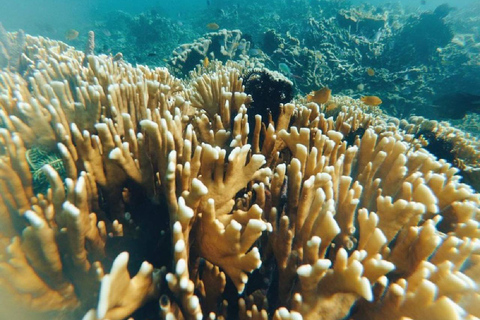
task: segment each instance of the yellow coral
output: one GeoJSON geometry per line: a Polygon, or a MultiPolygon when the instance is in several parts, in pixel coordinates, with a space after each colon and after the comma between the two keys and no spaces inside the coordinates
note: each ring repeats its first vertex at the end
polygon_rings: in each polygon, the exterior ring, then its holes
{"type": "Polygon", "coordinates": [[[239,318],[267,319],[271,310],[273,319],[341,319],[348,315],[353,319],[454,318],[479,316],[477,308],[480,259],[478,253],[480,198],[469,186],[459,182],[450,163],[439,161],[421,147],[422,140],[399,129],[400,121],[362,111],[353,99],[335,96],[338,112],[328,119],[318,104],[288,104],[280,107],[279,120],[264,127],[258,115],[255,128],[249,128],[246,109],[250,98],[244,93],[240,73],[233,64],[213,64],[209,73],[182,83],[163,68],[134,67],[114,57],[85,55],[59,42],[27,36],[21,67],[28,71],[30,84],[14,70],[0,72],[0,249],[0,297],[9,301],[2,309],[10,316],[20,308],[27,318],[48,319],[86,315],[84,319],[124,319],[154,299],[160,303],[160,318],[232,317],[228,304],[238,304],[239,318]],[[51,188],[35,196],[25,151],[35,145],[59,152],[67,175],[63,178],[50,166],[43,167],[51,188]],[[136,275],[130,276],[129,253],[108,252],[110,241],[139,241],[151,261],[137,262],[136,275]],[[249,293],[238,300],[227,295],[230,280],[237,291],[249,293]],[[251,281],[248,275],[258,269],[254,278],[262,281],[251,281]]]}

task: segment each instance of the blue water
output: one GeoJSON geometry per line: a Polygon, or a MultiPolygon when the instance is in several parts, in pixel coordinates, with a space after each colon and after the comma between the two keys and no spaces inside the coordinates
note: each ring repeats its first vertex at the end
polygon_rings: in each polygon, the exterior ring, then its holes
{"type": "MultiPolygon", "coordinates": [[[[21,29],[33,35],[43,35],[52,37],[56,35],[60,38],[67,29],[82,29],[82,26],[95,24],[96,21],[103,19],[111,13],[121,11],[134,15],[153,9],[162,14],[171,18],[181,20],[187,16],[192,16],[209,10],[214,11],[215,3],[219,6],[237,5],[241,8],[255,2],[268,5],[268,1],[239,1],[211,0],[209,6],[206,0],[187,0],[165,1],[154,0],[138,1],[122,0],[124,1],[107,0],[103,1],[97,0],[74,1],[54,0],[0,0],[0,21],[6,29],[11,31],[21,29]]],[[[479,0],[426,0],[424,5],[418,0],[394,1],[373,0],[367,1],[353,0],[348,2],[342,1],[353,5],[368,4],[378,5],[395,3],[400,4],[408,9],[422,11],[431,10],[443,3],[448,3],[455,7],[462,8],[477,4],[479,0]]],[[[303,1],[286,0],[285,3],[296,7],[303,1]]]]}
{"type": "Polygon", "coordinates": [[[0,0],[0,21],[7,30],[13,30],[22,29],[30,33],[45,33],[46,26],[53,28],[58,31],[71,28],[79,28],[84,24],[100,19],[112,12],[119,11],[123,11],[132,14],[138,14],[147,10],[154,8],[170,16],[174,17],[189,12],[194,12],[198,10],[204,10],[207,6],[206,1],[183,0],[171,1],[160,1],[156,0],[138,1],[119,1],[109,0],[103,1],[95,0],[75,1],[53,0],[0,0]]]}
{"type": "MultiPolygon", "coordinates": [[[[157,0],[135,1],[125,0],[121,1],[109,0],[102,1],[98,0],[71,1],[59,0],[0,0],[0,20],[6,29],[13,30],[22,29],[31,33],[43,33],[46,26],[42,29],[41,25],[48,25],[56,29],[77,28],[83,24],[91,22],[103,17],[108,13],[120,10],[133,14],[137,14],[149,9],[154,8],[172,17],[195,13],[209,8],[205,0],[189,0],[161,1],[157,0]]],[[[351,3],[355,5],[365,3],[377,5],[388,3],[400,3],[404,6],[421,10],[432,10],[437,6],[443,3],[448,3],[459,8],[478,3],[478,0],[426,0],[423,6],[419,0],[394,1],[372,0],[368,1],[352,0],[351,3]]],[[[252,1],[222,1],[227,4],[237,3],[241,6],[248,6],[252,1]]],[[[267,4],[269,1],[256,1],[267,4]]],[[[297,1],[284,1],[293,3],[297,1]]]]}
{"type": "MultiPolygon", "coordinates": [[[[217,53],[230,51],[219,50],[227,33],[216,29],[240,29],[243,37],[229,48],[240,51],[242,46],[248,54],[232,54],[237,59],[261,59],[266,68],[277,72],[270,91],[261,87],[266,70],[254,69],[242,74],[246,91],[258,105],[249,106],[249,120],[259,113],[265,119],[278,117],[280,103],[292,102],[293,97],[308,100],[309,92],[330,88],[333,94],[358,98],[372,96],[383,101],[378,110],[401,119],[419,115],[438,120],[446,120],[462,130],[480,136],[480,0],[449,0],[365,1],[319,0],[177,0],[173,1],[159,0],[136,1],[130,0],[0,0],[0,22],[9,31],[23,30],[33,36],[39,35],[66,42],[79,50],[84,50],[89,29],[95,32],[95,53],[111,55],[121,52],[126,61],[133,64],[144,64],[151,67],[167,66],[175,77],[188,78],[188,72],[200,64],[206,69],[212,57],[225,61],[233,57],[212,54],[214,49],[202,53],[177,48],[183,44],[190,44],[202,37],[209,37],[217,53]],[[172,52],[194,52],[188,68],[179,68],[172,52]],[[458,9],[440,16],[431,12],[446,2],[458,9]],[[353,7],[366,14],[355,20],[347,19],[357,13],[353,7]],[[320,2],[331,6],[320,7],[320,2]]],[[[131,260],[138,264],[145,259],[151,259],[156,268],[166,265],[170,268],[169,253],[171,231],[166,231],[170,222],[161,214],[169,215],[163,196],[151,201],[145,195],[135,200],[137,183],[129,180],[117,200],[131,198],[118,216],[133,217],[139,228],[124,237],[109,237],[108,250],[113,258],[115,251],[131,250],[131,260]]],[[[454,146],[426,130],[420,134],[428,144],[427,149],[436,156],[456,165],[463,159],[452,152],[454,146]]],[[[276,263],[272,260],[265,262],[266,268],[252,276],[251,288],[274,292],[279,280],[276,263]]],[[[99,206],[113,212],[117,209],[99,183],[99,206]]],[[[237,294],[227,291],[224,295],[230,305],[230,314],[236,312],[237,294]]],[[[366,129],[361,127],[345,137],[346,141],[360,137],[366,129]]],[[[449,212],[441,231],[449,232],[444,226],[454,222],[449,212]]],[[[146,314],[159,304],[155,301],[144,308],[146,314]]],[[[286,153],[277,161],[290,162],[290,154],[286,153]]],[[[48,161],[58,163],[59,156],[52,154],[48,161]]],[[[281,193],[287,192],[291,182],[286,181],[281,193]]],[[[21,76],[30,77],[31,68],[21,76]]],[[[40,158],[46,156],[31,148],[40,158]]],[[[397,278],[399,274],[393,273],[389,281],[397,278]]],[[[333,245],[328,249],[331,256],[335,249],[333,245]]],[[[0,263],[5,259],[0,251],[0,263]]],[[[46,183],[37,187],[47,189],[46,183]]],[[[138,186],[140,194],[145,186],[138,186]]],[[[147,133],[145,146],[150,141],[147,133]]],[[[450,205],[440,213],[448,212],[450,205]]]]}
{"type": "MultiPolygon", "coordinates": [[[[121,51],[128,62],[157,66],[166,66],[174,49],[182,44],[192,42],[210,31],[206,26],[210,23],[217,23],[221,29],[239,29],[251,40],[252,53],[267,49],[262,46],[264,33],[269,29],[273,29],[285,40],[287,32],[299,41],[298,50],[315,50],[324,55],[322,44],[330,41],[335,47],[335,57],[339,56],[356,71],[348,71],[351,78],[345,80],[344,67],[335,65],[333,56],[327,56],[325,60],[332,75],[329,79],[314,82],[306,77],[305,72],[320,66],[296,61],[293,54],[270,56],[266,67],[282,72],[281,66],[288,67],[287,75],[295,82],[297,93],[305,94],[321,85],[333,86],[333,93],[350,95],[356,98],[363,94],[382,95],[384,102],[382,106],[387,112],[400,117],[407,117],[412,114],[431,115],[427,109],[439,95],[447,90],[480,95],[480,77],[475,68],[480,68],[474,58],[480,47],[480,17],[472,16],[472,12],[480,16],[480,0],[413,0],[401,1],[283,0],[266,1],[258,0],[183,0],[169,1],[149,0],[145,1],[109,0],[102,1],[94,0],[75,1],[53,0],[0,0],[0,21],[9,32],[22,29],[27,33],[64,41],[80,50],[84,49],[89,29],[96,32],[96,53],[114,54],[121,51]],[[455,38],[456,46],[450,46],[443,58],[439,53],[446,48],[429,48],[433,58],[423,56],[419,49],[416,53],[418,61],[406,59],[410,53],[408,50],[393,63],[388,51],[398,45],[400,49],[410,46],[408,33],[401,38],[400,28],[394,29],[395,21],[402,27],[416,23],[423,13],[433,12],[438,6],[445,3],[457,8],[443,20],[460,38],[455,38]],[[324,22],[337,15],[338,11],[325,9],[329,6],[335,8],[355,6],[378,13],[390,12],[387,31],[381,27],[367,33],[349,31],[345,26],[338,28],[324,22]],[[362,58],[355,57],[352,46],[347,44],[345,32],[349,32],[358,41],[370,41],[372,45],[380,44],[385,53],[383,57],[368,57],[368,53],[362,52],[362,58]],[[332,37],[322,38],[323,29],[318,24],[325,24],[326,29],[337,34],[332,37]],[[79,31],[78,38],[68,40],[65,33],[72,29],[79,31]],[[375,77],[365,77],[364,69],[371,67],[378,71],[375,77]],[[398,78],[398,82],[384,83],[379,81],[382,76],[386,79],[398,78]],[[308,25],[310,17],[316,21],[317,26],[308,25]],[[428,70],[428,72],[403,72],[407,70],[428,70]],[[407,110],[409,106],[418,106],[417,110],[407,110]],[[367,88],[362,93],[360,87],[367,88]]],[[[422,46],[422,42],[411,40],[414,46],[422,46]]],[[[412,40],[418,35],[419,29],[411,34],[412,40]]],[[[435,32],[425,35],[429,38],[437,36],[435,32]]]]}

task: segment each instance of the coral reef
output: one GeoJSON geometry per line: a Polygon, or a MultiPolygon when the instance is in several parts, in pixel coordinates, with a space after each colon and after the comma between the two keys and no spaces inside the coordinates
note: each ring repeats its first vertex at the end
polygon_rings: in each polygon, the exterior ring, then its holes
{"type": "MultiPolygon", "coordinates": [[[[57,41],[28,36],[17,68],[0,71],[0,299],[4,316],[28,319],[80,318],[87,319],[286,319],[454,319],[479,317],[479,239],[480,195],[459,180],[458,170],[445,160],[438,160],[422,146],[423,141],[414,124],[364,111],[358,100],[334,95],[335,117],[326,117],[327,104],[293,102],[278,105],[278,115],[267,122],[257,113],[251,127],[247,108],[253,99],[245,90],[251,77],[241,78],[249,66],[237,62],[213,63],[208,72],[193,72],[183,82],[164,68],[137,67],[108,55],[87,55],[57,41]],[[49,164],[41,167],[50,184],[48,190],[35,193],[27,153],[35,147],[57,153],[63,162],[64,178],[49,164]]],[[[289,92],[272,92],[279,97],[289,92]]]]}
{"type": "MultiPolygon", "coordinates": [[[[294,83],[295,94],[304,95],[327,85],[335,93],[357,98],[363,95],[377,95],[384,101],[381,107],[387,114],[406,119],[412,115],[451,120],[451,106],[435,107],[435,103],[446,94],[467,93],[480,96],[479,57],[478,5],[452,10],[448,7],[440,7],[436,10],[427,11],[421,6],[412,10],[406,6],[393,3],[352,5],[345,1],[322,0],[316,1],[296,0],[292,1],[274,0],[268,2],[253,0],[239,0],[234,3],[223,1],[210,1],[205,10],[185,11],[181,15],[169,16],[158,7],[135,15],[122,12],[114,12],[81,27],[80,36],[68,43],[83,48],[88,29],[96,32],[96,52],[114,55],[120,51],[128,62],[152,66],[167,66],[175,76],[184,78],[207,58],[212,62],[213,54],[218,60],[256,61],[255,66],[268,68],[282,73],[294,83]],[[221,31],[209,32],[208,24],[218,25],[221,31]]],[[[477,126],[458,121],[454,124],[461,129],[477,135],[479,131],[477,126]]],[[[472,118],[469,109],[465,119],[472,118]]],[[[52,33],[46,33],[51,37],[59,36],[52,33]]],[[[15,41],[11,39],[6,42],[10,45],[15,41]]]]}
{"type": "MultiPolygon", "coordinates": [[[[114,12],[109,14],[105,17],[96,21],[90,26],[85,26],[96,32],[97,42],[97,52],[105,54],[115,54],[120,51],[130,63],[138,63],[151,66],[158,66],[165,65],[164,59],[169,56],[174,49],[181,44],[193,40],[202,34],[197,32],[190,25],[179,20],[172,19],[153,9],[137,15],[132,15],[125,12],[114,12]]],[[[74,42],[76,46],[79,43],[74,42]]]]}
{"type": "Polygon", "coordinates": [[[241,77],[244,79],[245,87],[244,91],[251,96],[253,100],[247,113],[253,129],[255,122],[255,116],[259,114],[268,126],[269,120],[277,122],[280,112],[280,105],[291,102],[293,98],[293,83],[280,73],[271,71],[267,69],[261,69],[255,68],[250,70],[241,77]]]}
{"type": "MultiPolygon", "coordinates": [[[[249,1],[248,5],[243,6],[241,1],[237,4],[222,4],[218,10],[211,10],[198,17],[202,24],[215,20],[222,27],[241,30],[250,43],[249,57],[258,58],[263,66],[280,72],[294,82],[296,93],[303,95],[325,86],[329,87],[336,93],[357,97],[364,95],[376,95],[382,98],[382,109],[391,115],[405,119],[412,115],[428,116],[440,119],[449,119],[451,106],[439,108],[434,107],[436,101],[446,94],[467,92],[476,95],[480,94],[477,89],[480,82],[478,66],[478,29],[475,25],[475,15],[461,10],[451,11],[450,7],[442,6],[432,11],[408,11],[400,5],[386,4],[375,6],[366,4],[355,6],[337,1],[298,1],[292,6],[290,2],[276,1],[266,9],[266,4],[256,1],[249,1]],[[263,15],[253,14],[254,10],[268,12],[263,15]]],[[[459,123],[461,129],[474,133],[479,132],[459,123]]]]}
{"type": "Polygon", "coordinates": [[[454,35],[450,27],[445,23],[444,19],[448,12],[438,13],[442,10],[432,12],[422,13],[419,17],[414,16],[409,19],[399,33],[391,37],[392,45],[388,47],[385,53],[383,62],[394,70],[398,68],[424,63],[428,63],[433,59],[438,48],[445,47],[452,39],[454,35]]]}
{"type": "Polygon", "coordinates": [[[240,30],[230,30],[223,29],[216,32],[211,32],[193,42],[195,43],[181,45],[174,50],[173,55],[169,62],[172,71],[178,76],[184,76],[194,69],[196,65],[204,61],[205,58],[210,59],[216,59],[220,61],[239,59],[248,52],[250,44],[246,39],[242,38],[242,34],[240,30]]]}
{"type": "Polygon", "coordinates": [[[17,69],[20,62],[20,57],[22,53],[23,47],[25,43],[25,36],[24,32],[20,29],[16,34],[9,33],[5,30],[2,24],[0,22],[0,68],[8,68],[17,69]]]}
{"type": "Polygon", "coordinates": [[[377,32],[387,27],[387,18],[388,16],[386,12],[380,13],[374,13],[371,11],[364,11],[360,9],[354,8],[349,10],[347,9],[342,9],[338,11],[336,18],[340,27],[349,29],[351,32],[355,33],[360,34],[367,38],[374,38],[377,32]]]}
{"type": "Polygon", "coordinates": [[[476,138],[469,135],[453,127],[446,122],[439,122],[426,119],[422,117],[411,117],[408,122],[402,121],[400,125],[407,133],[414,134],[417,138],[421,138],[421,145],[439,159],[443,159],[460,169],[459,175],[463,177],[464,181],[473,186],[476,190],[480,190],[480,141],[476,138]]]}

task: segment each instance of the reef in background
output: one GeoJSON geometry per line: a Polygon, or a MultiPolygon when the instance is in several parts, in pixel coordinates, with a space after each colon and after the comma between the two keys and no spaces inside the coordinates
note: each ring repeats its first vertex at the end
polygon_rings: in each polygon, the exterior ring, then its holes
{"type": "MultiPolygon", "coordinates": [[[[366,5],[355,7],[336,1],[297,1],[295,5],[281,1],[276,2],[267,10],[261,1],[251,1],[248,6],[219,4],[217,9],[206,11],[188,21],[196,27],[196,33],[209,22],[215,21],[221,28],[237,29],[241,32],[239,38],[247,43],[237,43],[238,48],[237,57],[227,57],[246,61],[281,72],[293,82],[297,94],[304,95],[327,85],[334,92],[351,96],[374,95],[381,97],[383,110],[387,113],[402,118],[417,115],[438,119],[449,120],[452,108],[456,110],[456,117],[477,119],[473,113],[480,112],[480,106],[461,108],[462,101],[450,103],[437,103],[446,94],[458,94],[467,93],[480,96],[480,61],[480,45],[478,29],[473,18],[480,9],[474,7],[469,11],[457,10],[442,6],[431,12],[406,12],[404,7],[389,4],[381,6],[366,5]],[[260,17],[257,12],[266,12],[260,17]]],[[[176,54],[184,51],[186,46],[182,44],[168,61],[177,76],[185,77],[194,63],[180,73],[175,72],[178,60],[176,54]]],[[[454,124],[473,134],[480,134],[480,128],[477,121],[470,121],[465,125],[459,120],[454,124]]],[[[205,57],[223,59],[225,55],[218,55],[202,45],[203,53],[194,60],[199,64],[205,57]]],[[[192,45],[213,38],[216,31],[192,42],[192,45]]]]}
{"type": "Polygon", "coordinates": [[[480,51],[478,23],[480,4],[460,9],[443,6],[429,12],[421,8],[409,9],[397,4],[351,6],[345,1],[322,0],[316,1],[293,1],[273,0],[268,2],[239,0],[234,3],[222,1],[211,1],[207,9],[194,12],[187,11],[175,17],[167,16],[159,7],[137,15],[120,12],[113,12],[104,17],[80,27],[80,36],[67,42],[81,48],[87,39],[87,30],[93,30],[96,35],[96,52],[114,55],[120,51],[127,61],[153,66],[170,66],[175,76],[184,77],[203,59],[241,59],[282,73],[293,82],[297,94],[304,95],[327,85],[333,92],[351,96],[374,95],[381,97],[383,103],[381,107],[386,113],[405,119],[412,115],[446,120],[465,131],[479,136],[480,130],[477,104],[457,110],[462,101],[450,103],[440,101],[445,94],[465,94],[480,95],[480,51]],[[226,53],[221,53],[223,34],[234,34],[242,41],[232,40],[239,48],[224,46],[226,53]],[[184,56],[191,45],[198,46],[181,71],[176,65],[180,54],[184,56]],[[206,41],[212,41],[212,49],[208,51],[206,41]],[[452,113],[460,120],[452,119],[452,113]]]}

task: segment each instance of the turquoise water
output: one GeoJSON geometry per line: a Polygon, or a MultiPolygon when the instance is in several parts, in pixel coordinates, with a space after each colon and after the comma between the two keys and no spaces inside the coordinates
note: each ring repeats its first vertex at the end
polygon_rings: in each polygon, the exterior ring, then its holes
{"type": "MultiPolygon", "coordinates": [[[[415,115],[448,122],[470,134],[480,136],[480,2],[472,0],[456,1],[343,1],[323,0],[223,1],[219,0],[197,1],[81,1],[14,1],[0,0],[0,21],[7,31],[23,30],[30,35],[38,35],[63,41],[83,51],[90,31],[95,31],[95,54],[114,54],[121,52],[127,62],[151,66],[169,66],[174,73],[174,51],[182,51],[181,45],[193,43],[203,36],[208,38],[220,30],[239,30],[239,37],[244,41],[232,57],[217,55],[216,60],[256,58],[270,70],[278,71],[293,82],[296,97],[303,97],[312,91],[328,86],[334,94],[342,94],[357,98],[365,95],[378,97],[383,101],[379,108],[386,114],[405,119],[415,115]]],[[[205,58],[196,58],[176,76],[183,77],[205,58]]]]}
{"type": "MultiPolygon", "coordinates": [[[[0,63],[10,70],[0,73],[0,285],[0,319],[5,318],[3,311],[16,312],[5,297],[4,283],[14,282],[13,289],[40,290],[15,274],[13,252],[24,258],[25,273],[60,286],[54,288],[81,297],[81,304],[49,306],[55,317],[43,314],[40,319],[77,319],[109,294],[98,295],[100,286],[92,262],[101,261],[107,274],[116,258],[133,277],[144,261],[175,272],[173,249],[185,252],[191,277],[207,274],[207,260],[223,268],[215,256],[226,238],[218,222],[206,221],[216,214],[204,197],[207,188],[223,202],[218,216],[229,228],[233,252],[245,234],[247,219],[253,220],[250,238],[242,243],[241,257],[261,251],[262,268],[249,274],[249,282],[242,297],[252,294],[257,305],[271,313],[280,306],[300,304],[292,298],[300,277],[310,271],[290,249],[303,241],[303,229],[296,230],[294,246],[290,246],[285,218],[296,219],[304,202],[311,201],[308,210],[317,231],[327,223],[331,230],[342,227],[342,238],[324,246],[322,261],[315,258],[321,246],[320,237],[311,238],[307,245],[318,268],[329,268],[360,246],[359,226],[368,228],[379,244],[369,243],[368,248],[389,257],[389,249],[407,244],[413,257],[393,256],[399,274],[387,264],[383,281],[374,289],[375,303],[383,301],[379,287],[412,276],[404,265],[426,259],[436,249],[456,263],[455,276],[470,268],[472,279],[478,274],[478,211],[480,201],[469,186],[459,184],[457,178],[479,190],[479,141],[455,139],[466,133],[480,137],[480,1],[343,1],[339,0],[205,1],[13,1],[0,0],[0,22],[7,31],[23,30],[28,34],[62,41],[79,51],[97,54],[101,58],[89,57],[59,45],[51,60],[36,62],[54,42],[33,42],[27,59],[22,60],[15,45],[23,33],[6,35],[0,28],[0,49],[10,45],[10,52],[0,50],[0,63]],[[375,134],[369,121],[335,126],[329,117],[337,117],[342,103],[355,105],[371,113],[416,121],[420,129],[386,116],[389,125],[375,123],[375,134]],[[209,89],[222,71],[229,86],[241,77],[244,85],[227,105],[224,95],[207,105],[209,89]],[[69,126],[55,107],[64,104],[73,109],[88,105],[94,117],[76,119],[73,111],[67,115],[85,127],[68,135],[56,122],[69,126]],[[179,219],[180,194],[196,212],[187,227],[189,254],[177,228],[174,238],[172,224],[179,219]],[[271,239],[275,239],[279,256],[289,256],[293,277],[283,280],[277,260],[271,256],[271,239]],[[256,116],[261,115],[266,128],[257,131],[261,146],[253,157],[249,148],[256,116]],[[447,135],[431,123],[413,115],[446,122],[461,130],[447,135]],[[217,107],[223,111],[229,109],[236,120],[212,116],[217,107]],[[77,234],[80,223],[102,234],[85,234],[77,234]],[[42,262],[48,258],[58,274],[45,272],[42,262]],[[59,61],[65,69],[74,60],[78,68],[64,76],[59,61]],[[289,284],[283,297],[276,297],[284,281],[289,284]],[[238,61],[235,67],[222,67],[216,62],[238,61]],[[273,124],[289,129],[273,135],[273,124]],[[53,82],[43,85],[51,66],[53,82]],[[391,200],[400,205],[398,211],[388,209],[391,200]],[[84,49],[94,33],[95,47],[84,49]],[[191,77],[196,72],[211,72],[203,78],[191,77]],[[67,217],[78,220],[82,209],[83,220],[74,225],[67,217]],[[111,77],[103,77],[102,71],[112,67],[111,77]],[[242,226],[229,220],[233,211],[242,226]],[[370,216],[360,216],[358,202],[370,216]],[[34,122],[45,137],[30,128],[34,122]],[[20,238],[23,246],[8,246],[20,238]],[[163,131],[168,120],[171,137],[163,131]],[[378,222],[374,212],[379,213],[378,234],[373,231],[378,222]],[[457,233],[463,240],[446,237],[457,233]],[[52,97],[42,99],[43,89],[52,97]],[[118,103],[125,96],[133,102],[118,103]],[[434,156],[425,155],[420,144],[434,156]],[[213,229],[219,234],[207,239],[213,229]],[[425,231],[420,240],[410,240],[425,231]],[[210,245],[202,252],[203,240],[210,245]],[[62,257],[55,260],[57,248],[62,257]],[[464,263],[470,254],[476,258],[464,263]],[[126,262],[124,250],[131,254],[126,262]],[[302,129],[296,138],[295,127],[302,129]],[[267,131],[269,116],[273,122],[267,131]],[[55,193],[46,191],[55,185],[55,193]],[[251,207],[257,201],[262,208],[251,207]]],[[[228,272],[223,288],[221,274],[211,281],[226,291],[210,301],[202,300],[200,305],[234,320],[239,313],[239,275],[234,285],[228,272]]],[[[159,319],[159,303],[190,306],[196,301],[182,301],[162,282],[161,294],[153,293],[145,306],[135,305],[129,312],[136,320],[159,319]]],[[[446,280],[466,284],[451,296],[478,291],[466,276],[446,280]]],[[[351,312],[379,307],[360,299],[351,312]]],[[[428,266],[412,278],[429,277],[434,267],[428,266]]],[[[350,271],[356,277],[364,271],[357,260],[350,271]]],[[[194,294],[202,298],[202,287],[196,283],[194,294]]],[[[65,298],[60,294],[49,300],[53,303],[65,298]]],[[[328,301],[322,310],[337,309],[328,301]]],[[[451,265],[444,264],[440,272],[447,272],[451,265]]],[[[116,308],[100,303],[98,309],[116,308]]],[[[132,302],[144,296],[127,296],[132,302]]],[[[237,266],[239,259],[224,264],[237,266]]],[[[473,303],[468,298],[454,303],[473,303]]],[[[185,222],[190,211],[184,208],[185,222]]]]}

